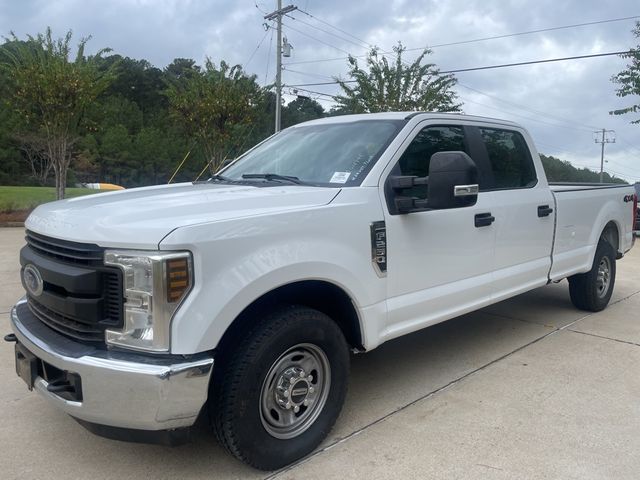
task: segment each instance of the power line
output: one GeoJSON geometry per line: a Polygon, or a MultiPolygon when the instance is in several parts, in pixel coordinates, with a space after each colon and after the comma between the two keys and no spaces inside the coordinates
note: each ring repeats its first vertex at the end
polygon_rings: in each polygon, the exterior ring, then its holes
{"type": "Polygon", "coordinates": [[[258,6],[257,1],[254,1],[254,5],[256,9],[257,9],[264,15],[268,14],[269,13],[265,10],[264,10],[258,6]]]}
{"type": "MultiPolygon", "coordinates": [[[[463,84],[457,84],[469,90],[488,97],[521,110],[527,111],[536,115],[546,117],[556,122],[561,122],[562,124],[547,122],[536,118],[505,110],[467,99],[463,99],[464,104],[469,103],[474,104],[509,115],[514,116],[545,125],[557,128],[561,128],[590,133],[598,127],[593,127],[545,112],[502,99],[496,96],[492,95],[486,93],[463,84]]],[[[306,75],[321,76],[315,74],[288,69],[290,71],[306,75]]],[[[335,84],[335,82],[319,82],[316,84],[335,84]]],[[[296,85],[291,85],[291,87],[298,87],[301,85],[307,86],[312,84],[304,84],[296,85]]],[[[333,96],[325,93],[326,96],[333,96]]]]}
{"type": "MultiPolygon", "coordinates": [[[[319,92],[302,88],[298,88],[292,89],[294,88],[289,87],[291,91],[298,91],[298,90],[316,95],[326,97],[330,97],[328,98],[322,98],[323,101],[325,101],[333,103],[340,103],[335,100],[333,95],[325,94],[327,93],[319,92]]],[[[292,93],[292,95],[296,95],[298,94],[292,93]]]]}
{"type": "MultiPolygon", "coordinates": [[[[582,59],[619,55],[623,53],[629,53],[629,50],[622,51],[603,53],[583,55],[567,57],[520,62],[467,68],[442,71],[438,71],[437,74],[440,75],[464,72],[502,68],[545,63],[582,59]]],[[[308,86],[331,85],[341,83],[337,81],[331,82],[323,82],[302,84],[293,86],[308,86]]],[[[344,83],[355,83],[357,80],[345,80],[344,83]]]]}
{"type": "Polygon", "coordinates": [[[360,48],[369,48],[369,46],[360,44],[326,30],[292,16],[287,14],[287,17],[293,20],[301,23],[317,30],[346,42],[350,43],[360,48]]]}
{"type": "Polygon", "coordinates": [[[580,59],[601,57],[618,55],[625,53],[630,53],[628,49],[623,51],[613,52],[593,54],[557,58],[513,63],[486,66],[452,70],[438,72],[442,74],[458,73],[462,72],[475,71],[492,69],[526,65],[546,63],[580,59]]]}
{"type": "Polygon", "coordinates": [[[283,68],[285,71],[303,75],[311,76],[315,77],[328,79],[332,79],[333,77],[325,75],[314,73],[308,72],[304,72],[292,69],[287,68],[283,68]]]}
{"type": "Polygon", "coordinates": [[[626,141],[622,138],[618,138],[618,140],[619,140],[632,150],[632,151],[638,155],[640,155],[640,149],[638,148],[626,141]]]}
{"type": "MultiPolygon", "coordinates": [[[[592,132],[593,130],[598,128],[573,121],[538,110],[509,101],[496,96],[492,95],[486,93],[463,84],[459,83],[456,84],[466,89],[503,103],[535,114],[544,116],[561,122],[580,126],[580,130],[592,132]]],[[[579,128],[571,127],[577,129],[579,128]]]]}
{"type": "Polygon", "coordinates": [[[608,163],[612,163],[618,166],[619,167],[626,169],[634,173],[640,173],[640,170],[636,168],[630,167],[623,164],[616,162],[618,161],[610,160],[610,159],[605,161],[608,163]]]}
{"type": "Polygon", "coordinates": [[[347,54],[348,55],[352,55],[347,51],[326,42],[296,28],[291,26],[289,23],[284,23],[282,24],[291,30],[298,32],[298,33],[311,39],[318,42],[330,47],[347,54]]]}
{"type": "Polygon", "coordinates": [[[330,27],[350,37],[367,46],[371,47],[371,44],[362,39],[355,36],[347,31],[333,25],[301,9],[297,9],[302,13],[317,21],[330,27]]]}
{"type": "Polygon", "coordinates": [[[606,173],[617,175],[621,177],[625,177],[634,181],[639,180],[640,178],[640,177],[637,177],[619,172],[611,170],[612,169],[608,169],[607,168],[606,173]]]}
{"type": "MultiPolygon", "coordinates": [[[[491,106],[478,102],[466,99],[462,99],[465,104],[469,103],[476,104],[488,109],[493,110],[504,113],[508,115],[519,117],[527,120],[550,126],[557,128],[562,128],[581,131],[586,131],[583,129],[579,129],[574,127],[552,123],[546,122],[537,118],[526,116],[521,114],[508,111],[504,110],[491,106]]],[[[590,132],[592,130],[586,130],[590,132]]]]}
{"type": "Polygon", "coordinates": [[[332,99],[334,98],[334,96],[330,94],[324,93],[302,88],[287,86],[289,85],[284,85],[294,91],[298,90],[318,95],[328,97],[332,99]]]}
{"type": "MultiPolygon", "coordinates": [[[[536,115],[546,117],[556,122],[560,122],[564,124],[546,122],[543,120],[502,109],[467,99],[462,99],[465,104],[470,103],[479,105],[483,107],[510,115],[518,117],[545,125],[557,128],[562,128],[591,133],[593,129],[598,127],[590,128],[586,125],[528,107],[512,102],[497,97],[467,86],[462,84],[457,84],[467,89],[521,110],[527,111],[536,115]]],[[[296,88],[303,86],[334,84],[337,82],[319,82],[315,84],[294,84],[288,86],[296,88]]],[[[288,69],[289,71],[307,75],[316,75],[306,72],[299,72],[294,70],[288,69]]],[[[323,95],[330,96],[334,96],[329,94],[323,93],[323,95]]]]}
{"type": "Polygon", "coordinates": [[[267,81],[269,70],[271,55],[271,51],[273,44],[273,29],[271,29],[271,34],[269,48],[268,52],[266,69],[264,82],[263,86],[267,86],[267,81]]]}
{"type": "Polygon", "coordinates": [[[556,145],[553,145],[543,141],[537,140],[535,140],[535,144],[561,152],[566,152],[568,151],[567,147],[560,147],[556,145]]]}
{"type": "Polygon", "coordinates": [[[425,48],[436,48],[450,46],[460,45],[485,41],[513,37],[559,30],[601,24],[635,19],[640,18],[640,16],[632,16],[626,17],[596,21],[553,27],[514,33],[481,38],[477,39],[461,41],[431,45],[423,48],[417,48],[407,49],[407,51],[423,50],[425,48]]]}
{"type": "MultiPolygon", "coordinates": [[[[430,45],[423,47],[408,48],[406,51],[412,51],[436,48],[482,42],[487,41],[506,38],[566,29],[609,23],[631,20],[640,18],[640,16],[625,17],[567,25],[513,33],[501,35],[485,37],[467,40],[445,43],[430,45]]],[[[336,57],[336,58],[289,62],[290,65],[297,64],[326,62],[344,60],[350,57],[336,57]]],[[[381,52],[381,54],[392,54],[392,50],[387,52],[381,52]]],[[[366,57],[366,55],[361,55],[354,58],[361,58],[366,57]]]]}
{"type": "Polygon", "coordinates": [[[265,34],[256,47],[248,59],[243,65],[243,70],[244,68],[245,72],[248,65],[254,57],[269,33],[269,30],[272,28],[268,26],[265,32],[265,34]]]}

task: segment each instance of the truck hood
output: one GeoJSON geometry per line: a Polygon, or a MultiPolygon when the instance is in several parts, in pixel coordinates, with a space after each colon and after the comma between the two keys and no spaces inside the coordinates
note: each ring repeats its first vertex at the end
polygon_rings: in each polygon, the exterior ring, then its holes
{"type": "Polygon", "coordinates": [[[106,247],[155,249],[166,235],[177,228],[184,226],[266,214],[329,204],[338,193],[340,189],[291,185],[259,187],[246,185],[200,184],[183,183],[179,184],[148,187],[91,195],[53,202],[41,205],[34,210],[25,223],[26,228],[37,233],[65,240],[96,244],[106,247]]]}

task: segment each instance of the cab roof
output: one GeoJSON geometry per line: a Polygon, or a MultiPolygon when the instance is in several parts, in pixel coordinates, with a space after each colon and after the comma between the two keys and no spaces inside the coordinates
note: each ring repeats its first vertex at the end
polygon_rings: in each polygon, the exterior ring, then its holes
{"type": "Polygon", "coordinates": [[[469,121],[489,123],[497,123],[516,127],[520,127],[520,125],[511,121],[487,117],[476,116],[459,113],[433,112],[422,112],[409,111],[405,112],[387,112],[360,114],[339,115],[313,120],[296,125],[296,126],[352,122],[366,120],[409,120],[415,118],[422,120],[426,119],[443,120],[448,120],[457,119],[465,121],[469,121]]]}

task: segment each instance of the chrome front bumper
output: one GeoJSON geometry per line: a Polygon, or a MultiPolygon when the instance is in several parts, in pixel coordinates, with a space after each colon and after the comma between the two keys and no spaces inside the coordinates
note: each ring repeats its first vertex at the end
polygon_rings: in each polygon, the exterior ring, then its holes
{"type": "Polygon", "coordinates": [[[25,315],[25,301],[21,300],[11,311],[11,322],[17,341],[39,359],[62,371],[73,373],[80,376],[82,388],[82,401],[71,401],[47,390],[48,382],[40,376],[35,379],[33,387],[51,403],[73,417],[89,423],[121,428],[144,430],[170,430],[191,426],[195,421],[208,396],[209,382],[213,367],[213,358],[209,355],[200,355],[189,361],[176,361],[175,357],[170,359],[159,358],[152,355],[145,355],[96,350],[89,355],[83,355],[76,358],[61,353],[28,330],[19,315],[19,309],[25,315]]]}

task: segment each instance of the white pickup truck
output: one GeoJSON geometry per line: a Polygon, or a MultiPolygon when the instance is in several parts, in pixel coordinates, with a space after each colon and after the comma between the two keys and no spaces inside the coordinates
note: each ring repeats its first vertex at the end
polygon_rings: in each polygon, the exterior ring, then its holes
{"type": "Polygon", "coordinates": [[[631,248],[636,197],[633,187],[624,185],[549,185],[528,131],[511,122],[463,115],[426,113],[382,113],[327,118],[291,127],[257,145],[207,181],[135,189],[49,203],[38,207],[26,221],[26,245],[19,254],[26,296],[12,309],[10,341],[15,342],[17,373],[28,385],[95,433],[132,440],[181,441],[201,413],[207,416],[221,443],[239,459],[259,469],[277,469],[311,452],[326,436],[339,415],[348,385],[350,352],[370,351],[384,342],[567,277],[570,297],[576,308],[593,311],[605,309],[614,288],[616,261],[631,248]]]}

